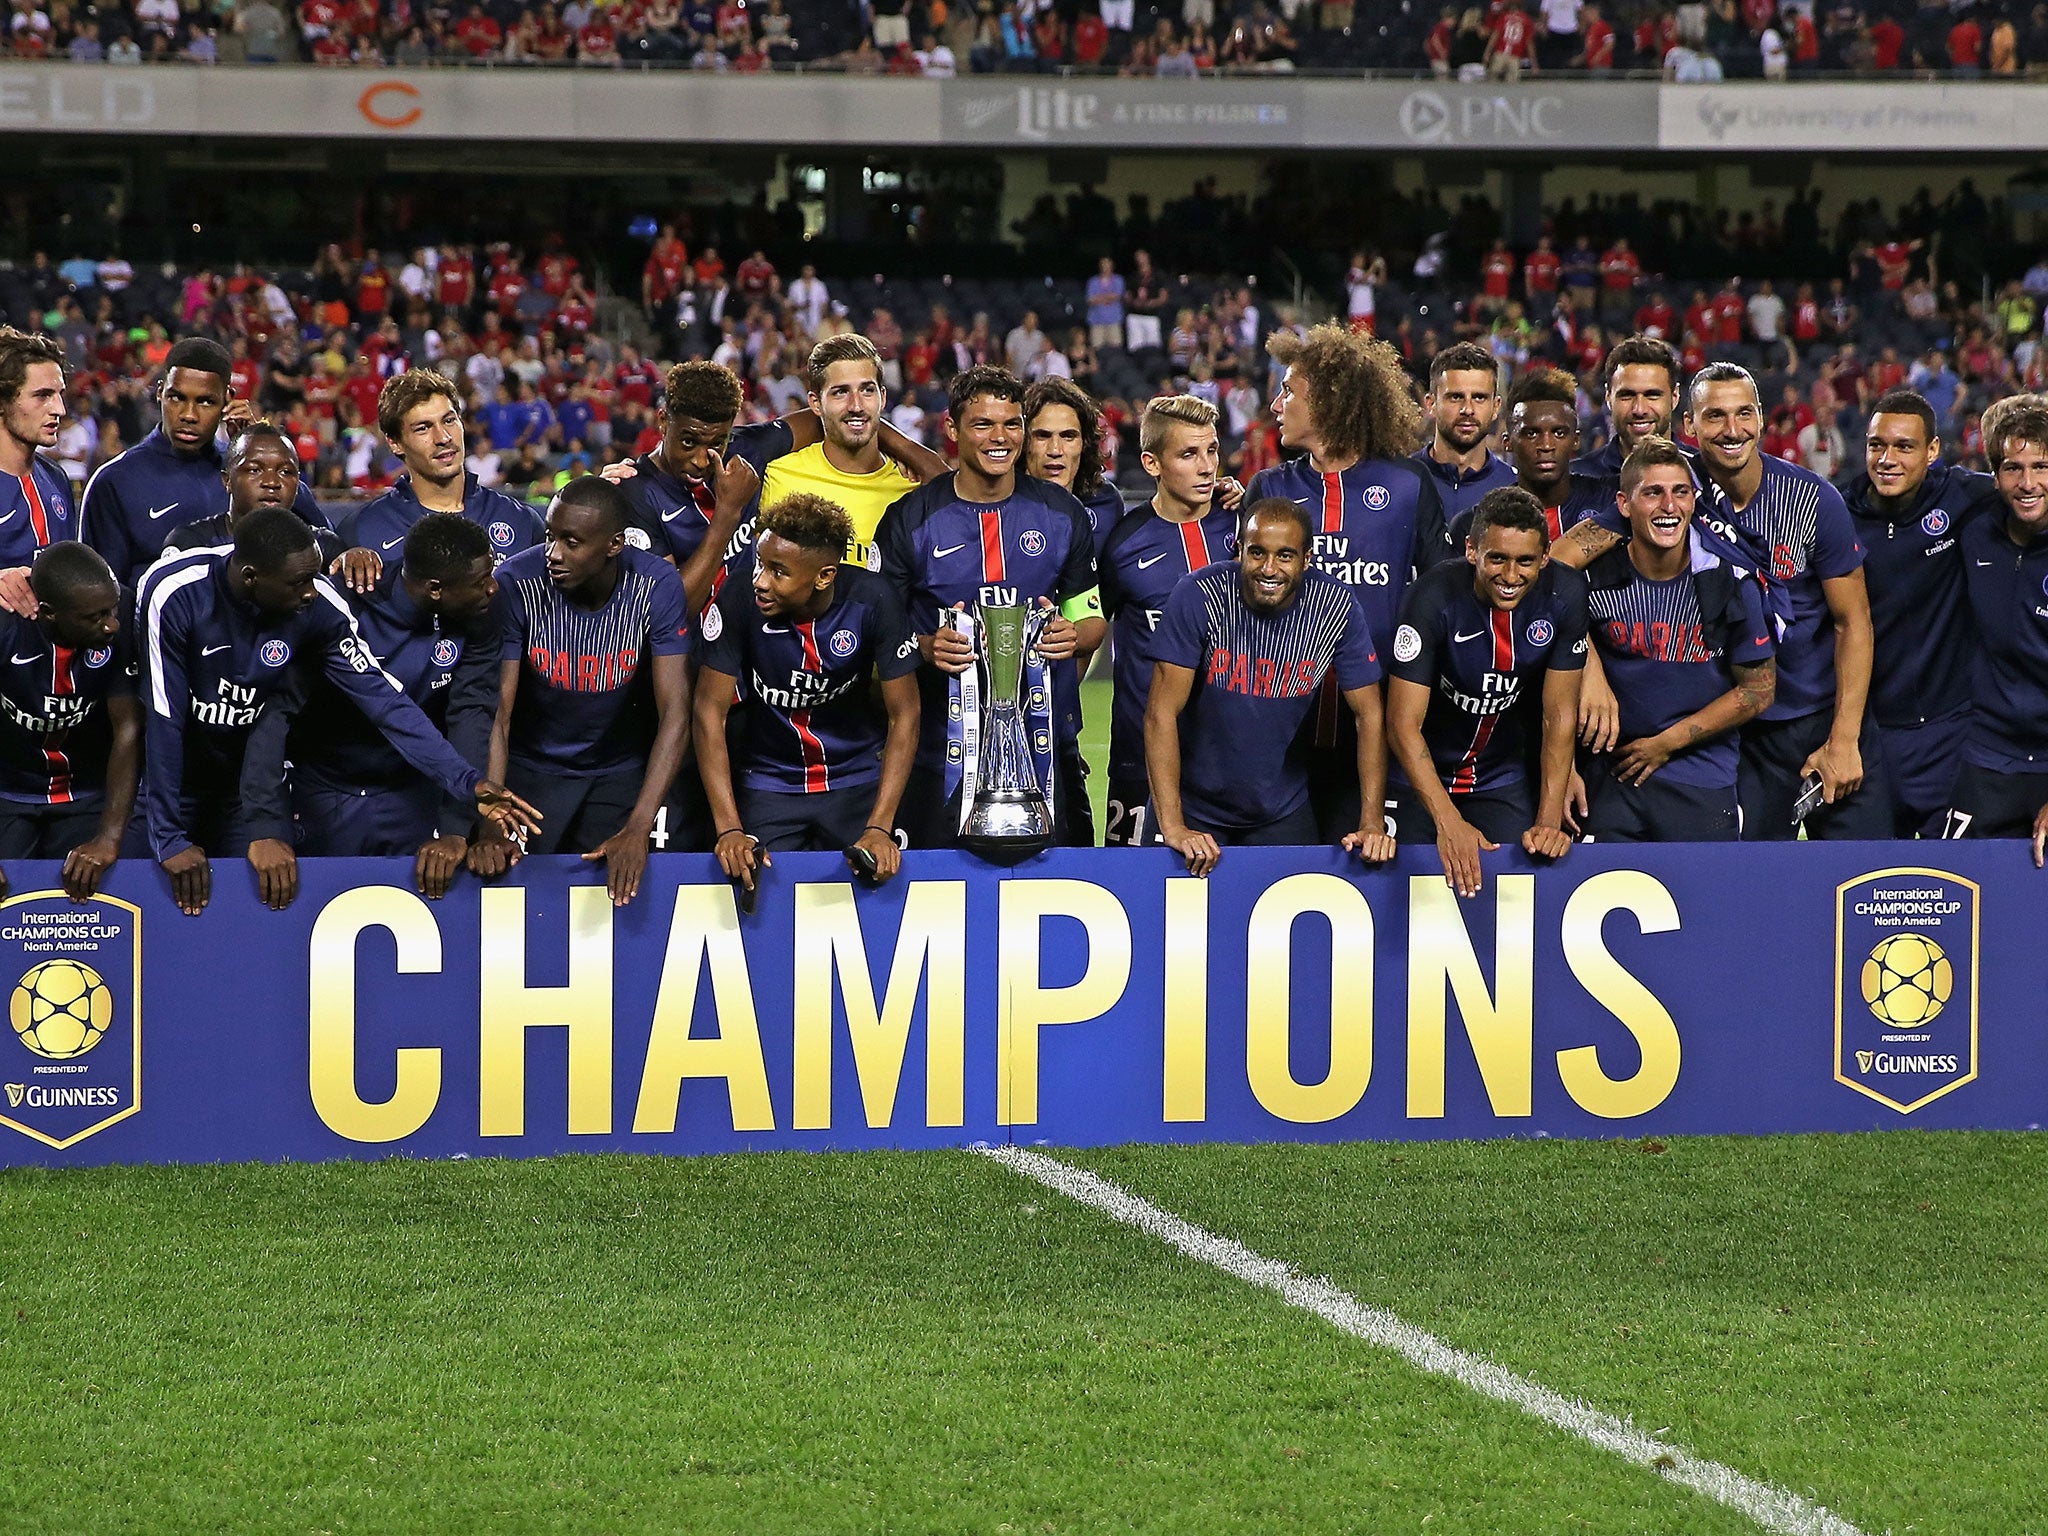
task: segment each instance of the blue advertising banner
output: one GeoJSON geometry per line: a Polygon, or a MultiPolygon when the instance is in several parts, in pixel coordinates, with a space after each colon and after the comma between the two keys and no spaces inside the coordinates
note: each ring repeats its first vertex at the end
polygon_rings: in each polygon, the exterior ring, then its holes
{"type": "Polygon", "coordinates": [[[1212,879],[1190,880],[1165,851],[1058,851],[1006,872],[956,854],[912,855],[898,881],[869,890],[832,855],[779,857],[749,917],[707,856],[656,857],[636,902],[616,911],[580,860],[531,859],[504,882],[421,899],[406,861],[305,861],[298,902],[283,914],[261,908],[245,866],[217,865],[213,905],[198,919],[179,914],[154,867],[123,863],[103,898],[75,905],[56,892],[54,866],[14,864],[0,912],[0,975],[11,1028],[0,1032],[0,1164],[104,1163],[949,1146],[980,1142],[1259,1141],[1857,1130],[1906,1126],[2033,1128],[2048,1118],[2048,949],[2036,936],[2048,881],[2018,843],[1583,847],[1552,867],[1499,855],[1478,898],[1456,899],[1423,849],[1377,872],[1320,849],[1229,850],[1212,879]]]}

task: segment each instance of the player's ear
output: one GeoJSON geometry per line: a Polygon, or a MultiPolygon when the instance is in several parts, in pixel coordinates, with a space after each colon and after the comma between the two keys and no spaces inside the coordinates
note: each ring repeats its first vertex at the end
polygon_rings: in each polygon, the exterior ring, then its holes
{"type": "Polygon", "coordinates": [[[1469,564],[1476,568],[1479,563],[1479,552],[1475,541],[1469,535],[1465,541],[1464,549],[1466,558],[1469,564]]]}

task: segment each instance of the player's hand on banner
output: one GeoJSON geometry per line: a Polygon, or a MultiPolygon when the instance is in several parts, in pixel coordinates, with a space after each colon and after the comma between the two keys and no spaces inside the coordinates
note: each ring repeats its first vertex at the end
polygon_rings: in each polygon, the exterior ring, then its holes
{"type": "Polygon", "coordinates": [[[1395,857],[1396,842],[1393,836],[1378,828],[1362,828],[1343,837],[1340,845],[1346,852],[1356,852],[1363,862],[1374,864],[1386,863],[1395,857]]]}
{"type": "Polygon", "coordinates": [[[341,581],[352,591],[363,595],[373,591],[383,571],[383,560],[376,551],[364,548],[345,550],[331,563],[328,574],[341,581]]]}
{"type": "Polygon", "coordinates": [[[0,570],[0,609],[27,619],[34,619],[39,609],[39,600],[35,597],[30,582],[30,568],[25,565],[0,570]]]}
{"type": "Polygon", "coordinates": [[[1863,782],[1864,772],[1859,743],[1853,741],[1838,744],[1831,739],[1808,756],[1801,768],[1801,776],[1818,775],[1822,784],[1822,804],[1832,805],[1856,792],[1863,782]]]}
{"type": "Polygon", "coordinates": [[[718,511],[731,516],[744,512],[760,489],[761,479],[753,465],[742,457],[722,455],[714,449],[711,453],[711,472],[709,477],[718,511]]]}
{"type": "Polygon", "coordinates": [[[452,834],[437,837],[428,841],[419,848],[416,863],[416,882],[421,893],[431,899],[438,900],[445,896],[465,862],[469,846],[467,838],[452,834]]]}
{"type": "Polygon", "coordinates": [[[520,838],[539,831],[543,818],[541,812],[500,783],[479,779],[474,792],[475,802],[481,814],[506,836],[520,838]]]}
{"type": "Polygon", "coordinates": [[[484,835],[470,845],[465,862],[471,873],[482,879],[489,879],[501,876],[524,857],[523,845],[506,837],[495,824],[487,824],[484,835]]]}
{"type": "Polygon", "coordinates": [[[637,465],[629,459],[604,466],[599,472],[599,477],[612,484],[619,484],[637,477],[637,465]]]}
{"type": "MultiPolygon", "coordinates": [[[[105,873],[113,867],[119,856],[118,839],[102,835],[94,837],[71,851],[65,860],[62,877],[65,891],[73,900],[84,900],[95,896],[105,873]]],[[[0,892],[5,890],[4,877],[0,877],[0,892]]]]}
{"type": "Polygon", "coordinates": [[[1477,895],[1483,882],[1483,872],[1479,855],[1483,851],[1497,851],[1498,846],[1461,817],[1449,817],[1438,823],[1437,845],[1447,882],[1458,895],[1467,897],[1477,895]]]}
{"type": "Polygon", "coordinates": [[[1603,674],[1597,677],[1589,670],[1582,682],[1579,705],[1579,740],[1595,752],[1609,751],[1617,745],[1620,737],[1618,700],[1603,674]]]}
{"type": "Polygon", "coordinates": [[[258,877],[259,897],[272,910],[283,911],[291,905],[298,892],[298,866],[295,851],[281,839],[266,838],[251,841],[246,858],[258,877]]]}
{"type": "Polygon", "coordinates": [[[725,875],[751,892],[756,882],[755,872],[757,867],[766,867],[772,862],[766,850],[761,848],[758,840],[737,827],[726,832],[717,839],[714,852],[725,875]]]}
{"type": "MultiPolygon", "coordinates": [[[[1564,829],[1539,824],[1526,830],[1521,839],[1524,850],[1533,857],[1556,859],[1564,857],[1574,844],[1571,837],[1564,829]]],[[[1581,794],[1583,790],[1582,782],[1578,787],[1581,794]]]]}
{"type": "MultiPolygon", "coordinates": [[[[954,674],[964,673],[972,667],[977,653],[972,638],[966,633],[946,625],[942,625],[931,637],[931,658],[933,665],[943,672],[954,674]]],[[[965,604],[956,604],[955,609],[964,609],[965,604]]]]}
{"type": "MultiPolygon", "coordinates": [[[[1076,626],[1063,615],[1055,615],[1042,631],[1035,648],[1042,659],[1051,662],[1070,660],[1078,649],[1079,632],[1076,626]]],[[[1053,607],[1049,598],[1039,598],[1040,608],[1053,607]]]]}
{"type": "Polygon", "coordinates": [[[1220,849],[1214,838],[1209,834],[1181,827],[1177,832],[1161,831],[1161,840],[1184,858],[1189,874],[1205,878],[1216,866],[1220,858],[1220,849]]]}
{"type": "Polygon", "coordinates": [[[866,851],[875,861],[873,880],[878,884],[896,875],[901,869],[901,850],[893,837],[876,827],[865,828],[854,848],[866,851]]]}
{"type": "Polygon", "coordinates": [[[171,880],[173,897],[180,910],[190,917],[200,915],[210,901],[211,887],[210,863],[204,851],[196,846],[189,846],[162,862],[161,867],[171,880]]]}
{"type": "Polygon", "coordinates": [[[1672,758],[1672,749],[1658,735],[1635,740],[1620,748],[1612,761],[1611,770],[1616,779],[1626,784],[1641,785],[1672,758]]]}
{"type": "Polygon", "coordinates": [[[1575,765],[1570,774],[1564,816],[1565,830],[1574,835],[1582,834],[1590,809],[1588,789],[1585,781],[1575,765]]]}
{"type": "Polygon", "coordinates": [[[595,848],[580,856],[584,862],[604,862],[607,867],[607,890],[615,906],[625,906],[636,896],[649,859],[649,842],[653,829],[651,824],[629,819],[623,828],[595,848]]]}
{"type": "Polygon", "coordinates": [[[1239,508],[1246,494],[1246,486],[1233,476],[1226,475],[1217,482],[1214,494],[1216,504],[1224,509],[1233,511],[1239,508]]]}

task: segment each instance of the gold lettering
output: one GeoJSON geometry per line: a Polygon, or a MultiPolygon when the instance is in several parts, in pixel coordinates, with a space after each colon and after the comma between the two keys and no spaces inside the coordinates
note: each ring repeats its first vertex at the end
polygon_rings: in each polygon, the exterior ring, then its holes
{"type": "Polygon", "coordinates": [[[568,1031],[568,1131],[572,1134],[608,1134],[612,1129],[612,904],[602,885],[569,890],[569,979],[564,986],[530,987],[526,980],[526,891],[519,887],[484,888],[480,893],[481,981],[479,1132],[486,1136],[520,1136],[525,1132],[526,1036],[528,1029],[562,1027],[568,1031]]]}
{"type": "Polygon", "coordinates": [[[670,1133],[676,1129],[681,1085],[685,1078],[723,1078],[727,1085],[732,1127],[737,1132],[775,1129],[748,966],[732,887],[721,881],[714,885],[685,885],[678,888],[633,1126],[634,1133],[670,1133]],[[692,1038],[691,1027],[700,974],[708,963],[719,1033],[716,1037],[692,1038]]]}
{"type": "Polygon", "coordinates": [[[1079,1023],[1101,1016],[1119,1001],[1129,982],[1132,946],[1128,915],[1113,893],[1101,886],[1080,880],[1010,878],[1001,882],[999,903],[998,1022],[998,1124],[1034,1124],[1038,1118],[1039,1032],[1042,1025],[1079,1023]],[[1054,915],[1077,919],[1085,928],[1087,963],[1082,978],[1071,986],[1048,989],[1040,985],[1042,919],[1054,915]]]}
{"type": "Polygon", "coordinates": [[[1603,920],[1609,912],[1625,909],[1635,914],[1644,933],[1676,932],[1682,924],[1673,898],[1665,885],[1644,872],[1619,870],[1599,873],[1579,886],[1568,899],[1561,926],[1562,948],[1573,974],[1592,998],[1614,1015],[1635,1038],[1642,1059],[1635,1076],[1617,1081],[1602,1071],[1596,1046],[1580,1046],[1556,1053],[1560,1077],[1571,1098],[1589,1113],[1614,1120],[1640,1115],[1662,1103],[1676,1086],[1680,1065],[1680,1040],[1672,1016],[1646,986],[1618,963],[1604,945],[1603,920]]]}
{"type": "Polygon", "coordinates": [[[1417,876],[1410,879],[1407,1114],[1412,1119],[1444,1116],[1447,1067],[1447,988],[1454,998],[1495,1116],[1529,1116],[1532,1112],[1535,879],[1533,875],[1505,875],[1495,878],[1495,992],[1490,994],[1456,894],[1439,876],[1417,876]]]}
{"type": "Polygon", "coordinates": [[[1360,1102],[1371,1077],[1374,962],[1374,923],[1369,905],[1357,887],[1331,874],[1302,874],[1284,878],[1265,890],[1254,907],[1247,926],[1247,1071],[1251,1089],[1261,1105],[1278,1118],[1296,1123],[1324,1123],[1347,1113],[1360,1102]],[[1327,917],[1331,927],[1330,962],[1329,1070],[1321,1082],[1303,1085],[1293,1078],[1290,1066],[1292,931],[1296,919],[1311,912],[1327,917]]]}
{"type": "Polygon", "coordinates": [[[395,1084],[391,1098],[376,1104],[361,1099],[356,1085],[356,947],[362,931],[378,926],[389,931],[397,944],[394,970],[400,974],[434,973],[442,969],[441,934],[429,906],[412,892],[387,885],[349,889],[331,900],[316,919],[309,941],[309,1088],[316,1112],[332,1132],[357,1142],[380,1143],[401,1139],[424,1126],[438,1104],[442,1083],[441,1050],[433,1047],[397,1048],[395,1084]]]}

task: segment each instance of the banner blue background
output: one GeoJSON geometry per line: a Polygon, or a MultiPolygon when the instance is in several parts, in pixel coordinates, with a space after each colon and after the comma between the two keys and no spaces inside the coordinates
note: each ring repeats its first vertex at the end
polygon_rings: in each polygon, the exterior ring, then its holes
{"type": "MultiPolygon", "coordinates": [[[[1554,867],[1491,855],[1481,896],[1452,901],[1429,849],[1374,872],[1325,850],[1235,850],[1198,886],[1165,851],[1058,851],[1006,872],[958,854],[912,855],[897,882],[869,891],[833,856],[778,857],[755,915],[739,918],[708,856],[656,856],[637,901],[614,914],[592,868],[572,859],[530,860],[494,889],[466,878],[438,904],[414,896],[410,861],[307,861],[290,911],[264,910],[244,864],[216,864],[213,905],[196,920],[179,914],[157,869],[124,862],[108,889],[141,909],[141,1109],[61,1151],[0,1125],[0,1163],[39,1164],[939,1146],[984,1142],[1259,1141],[1857,1130],[1908,1126],[2035,1128],[2048,1113],[2048,953],[2038,919],[2048,884],[2018,843],[1579,848],[1554,867]],[[1959,979],[1938,1017],[1912,1033],[1878,1020],[1858,989],[1873,919],[1849,915],[1837,959],[1837,905],[1869,894],[1872,874],[1903,866],[1936,870],[1876,884],[1957,892],[1938,938],[1959,979]],[[919,955],[896,956],[907,905],[939,969],[936,1033],[930,983],[919,979],[893,1097],[894,1041],[865,1021],[867,1082],[859,1071],[830,935],[860,934],[875,1007],[900,962],[897,1012],[919,955]],[[1975,1074],[1906,1114],[1849,1085],[1859,1050],[1953,1054],[1975,1074]]],[[[0,1031],[0,1082],[20,1083],[39,1058],[0,1031]]],[[[54,888],[55,866],[11,864],[13,893],[54,888]]],[[[49,956],[0,949],[0,987],[49,956]]]]}

